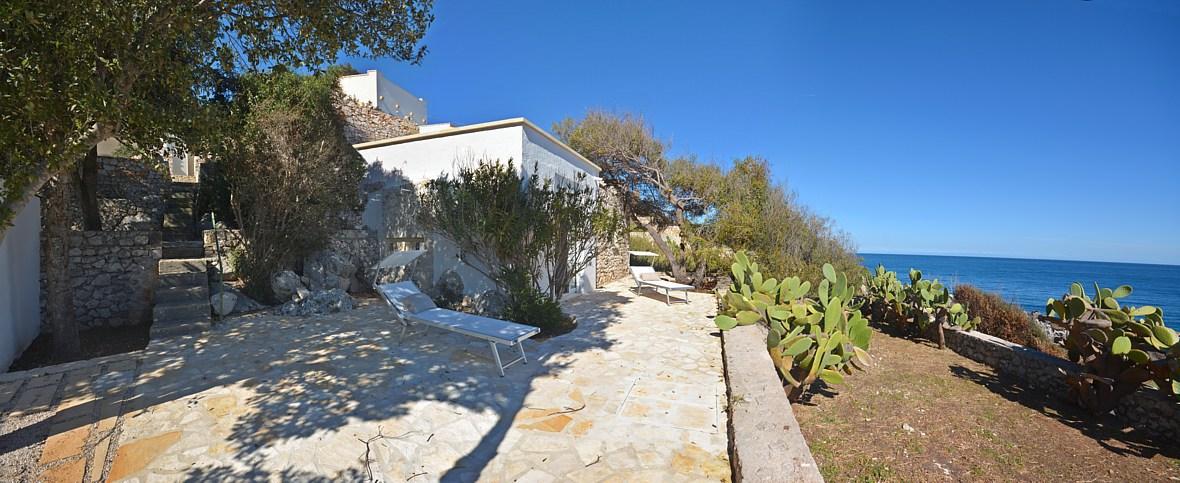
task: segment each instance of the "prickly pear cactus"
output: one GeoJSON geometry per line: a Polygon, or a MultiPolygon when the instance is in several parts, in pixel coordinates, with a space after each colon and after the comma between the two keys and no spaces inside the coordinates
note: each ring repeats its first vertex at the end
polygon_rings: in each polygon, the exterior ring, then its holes
{"type": "Polygon", "coordinates": [[[1073,283],[1068,293],[1060,299],[1049,299],[1046,305],[1047,320],[1067,330],[1066,346],[1070,359],[1082,366],[1083,373],[1066,375],[1072,394],[1081,405],[1100,413],[1112,410],[1121,398],[1137,390],[1146,382],[1151,382],[1161,391],[1172,397],[1180,397],[1180,346],[1176,332],[1164,325],[1162,309],[1151,306],[1134,307],[1121,305],[1119,301],[1132,293],[1132,286],[1123,285],[1113,289],[1100,287],[1095,282],[1092,299],[1081,283],[1073,283]]]}
{"type": "Polygon", "coordinates": [[[768,329],[767,348],[780,373],[791,387],[787,397],[796,402],[816,379],[839,385],[855,369],[865,369],[869,360],[867,351],[872,334],[867,322],[853,302],[854,289],[849,284],[846,274],[836,272],[829,263],[823,266],[824,279],[818,284],[816,299],[807,297],[812,287],[808,282],[792,276],[781,281],[774,278],[764,278],[757,264],[750,261],[745,252],[739,252],[732,267],[734,283],[724,298],[723,312],[714,319],[720,329],[729,330],[741,325],[764,324],[768,329]]]}

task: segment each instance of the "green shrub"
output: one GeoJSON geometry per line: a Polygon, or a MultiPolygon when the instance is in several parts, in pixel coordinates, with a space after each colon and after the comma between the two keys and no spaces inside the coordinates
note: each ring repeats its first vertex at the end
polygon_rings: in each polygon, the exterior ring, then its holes
{"type": "Polygon", "coordinates": [[[540,328],[542,337],[550,337],[568,332],[575,327],[574,319],[563,312],[559,303],[538,290],[525,272],[520,270],[510,270],[503,274],[506,287],[507,303],[502,314],[503,318],[516,322],[540,328]]]}
{"type": "Polygon", "coordinates": [[[954,298],[967,307],[969,313],[981,319],[976,330],[1008,341],[1055,355],[1063,355],[1064,351],[1050,340],[1039,325],[1033,322],[1028,313],[1017,305],[1004,300],[997,294],[984,291],[967,284],[959,284],[954,289],[954,298]]]}
{"type": "Polygon", "coordinates": [[[338,68],[322,74],[307,76],[276,68],[272,73],[245,75],[241,80],[242,88],[226,107],[225,123],[232,126],[239,134],[212,148],[229,190],[232,210],[240,226],[244,244],[242,256],[235,258],[235,269],[245,283],[244,290],[249,296],[262,300],[274,300],[271,285],[271,276],[278,271],[291,268],[308,255],[324,247],[332,233],[343,226],[341,213],[360,208],[358,188],[365,171],[365,161],[344,138],[343,125],[331,101],[336,85],[338,68]]]}
{"type": "Polygon", "coordinates": [[[757,263],[751,263],[744,252],[737,252],[732,269],[734,283],[723,299],[723,312],[714,319],[720,330],[729,330],[741,325],[763,324],[768,327],[767,346],[771,357],[784,380],[791,386],[787,397],[792,401],[798,401],[817,378],[831,384],[843,383],[845,374],[852,374],[853,369],[864,369],[868,362],[867,351],[872,333],[860,312],[858,303],[853,301],[855,290],[848,282],[847,275],[826,264],[822,268],[824,278],[817,286],[814,299],[809,297],[811,283],[796,277],[789,277],[780,282],[773,278],[764,278],[757,263]]]}

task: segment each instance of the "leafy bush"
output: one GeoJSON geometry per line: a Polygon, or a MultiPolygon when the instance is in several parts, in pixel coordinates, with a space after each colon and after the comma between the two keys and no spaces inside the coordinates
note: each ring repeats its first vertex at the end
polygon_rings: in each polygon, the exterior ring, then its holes
{"type": "Polygon", "coordinates": [[[1101,414],[1112,410],[1122,398],[1138,390],[1146,382],[1150,381],[1167,396],[1180,397],[1180,345],[1176,332],[1164,324],[1162,311],[1154,306],[1133,307],[1120,305],[1118,300],[1131,294],[1133,289],[1128,284],[1113,289],[1094,286],[1093,300],[1080,283],[1074,283],[1060,300],[1049,299],[1046,308],[1050,321],[1068,330],[1066,345],[1069,358],[1082,366],[1083,372],[1066,376],[1072,394],[1081,405],[1101,414]]]}
{"type": "Polygon", "coordinates": [[[501,316],[509,320],[540,328],[542,336],[554,336],[568,332],[575,327],[574,319],[563,312],[558,302],[537,290],[532,282],[523,271],[514,270],[505,273],[507,303],[501,316]]]}
{"type": "Polygon", "coordinates": [[[764,278],[757,263],[752,263],[744,252],[737,252],[732,269],[734,283],[723,299],[723,312],[714,319],[720,330],[730,330],[740,325],[764,324],[768,328],[767,347],[779,372],[791,387],[787,397],[792,401],[798,401],[817,378],[832,384],[842,384],[845,374],[852,374],[853,368],[863,370],[868,363],[868,349],[872,332],[854,300],[854,291],[844,272],[837,272],[830,263],[823,266],[824,279],[818,283],[815,298],[808,298],[811,284],[796,277],[785,278],[781,283],[773,278],[764,278]]]}
{"type": "Polygon", "coordinates": [[[1006,301],[997,294],[987,292],[966,284],[959,284],[954,289],[954,298],[967,307],[969,313],[980,319],[978,331],[1045,352],[1057,355],[1064,355],[1060,347],[1051,341],[1038,324],[1033,321],[1027,312],[1017,305],[1006,301]]]}
{"type": "Polygon", "coordinates": [[[445,175],[429,182],[421,195],[418,217],[422,224],[454,242],[461,250],[466,264],[487,276],[508,299],[506,318],[539,327],[550,332],[572,328],[572,321],[561,312],[558,302],[580,272],[589,267],[597,255],[610,246],[610,240],[618,234],[622,219],[607,205],[607,200],[580,179],[576,183],[556,184],[549,180],[541,180],[536,173],[524,179],[510,161],[504,164],[494,161],[462,168],[453,176],[445,175]]]}
{"type": "Polygon", "coordinates": [[[344,138],[342,124],[331,102],[338,70],[306,77],[283,69],[269,73],[243,76],[241,90],[226,106],[224,122],[233,126],[239,135],[225,138],[215,149],[215,159],[220,163],[231,194],[231,204],[243,238],[244,250],[235,267],[244,282],[247,295],[273,301],[269,278],[277,271],[289,268],[309,254],[324,247],[332,233],[341,227],[341,213],[360,208],[358,188],[365,169],[364,161],[344,138]]]}

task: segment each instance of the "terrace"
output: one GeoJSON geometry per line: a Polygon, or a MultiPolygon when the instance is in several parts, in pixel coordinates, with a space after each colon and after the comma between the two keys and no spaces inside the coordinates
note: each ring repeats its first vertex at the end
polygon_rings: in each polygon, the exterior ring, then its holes
{"type": "Polygon", "coordinates": [[[710,295],[692,293],[692,303],[667,306],[660,297],[635,294],[620,282],[601,291],[571,298],[564,308],[579,321],[574,332],[529,344],[530,364],[513,366],[502,379],[493,369],[485,343],[457,335],[418,329],[399,344],[390,311],[377,301],[366,301],[354,311],[329,316],[302,318],[257,314],[233,318],[199,337],[170,339],[133,353],[0,376],[0,480],[139,481],[257,479],[425,481],[544,481],[729,480],[721,341],[710,318],[715,306],[710,295]]]}

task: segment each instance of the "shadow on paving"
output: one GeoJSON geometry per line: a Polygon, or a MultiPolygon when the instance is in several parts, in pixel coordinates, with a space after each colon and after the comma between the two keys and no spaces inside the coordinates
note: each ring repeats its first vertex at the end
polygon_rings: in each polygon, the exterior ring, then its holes
{"type": "Polygon", "coordinates": [[[1160,454],[1170,458],[1180,458],[1180,448],[1164,439],[1158,438],[1133,427],[1112,414],[1094,415],[1061,396],[1047,393],[1042,389],[1032,388],[1026,383],[1016,378],[981,372],[956,364],[949,367],[951,373],[957,377],[977,383],[1000,396],[1034,410],[1063,423],[1094,439],[1107,450],[1120,455],[1130,455],[1147,458],[1160,454]],[[1107,441],[1118,441],[1123,447],[1112,445],[1107,441]]]}
{"type": "MultiPolygon", "coordinates": [[[[498,422],[442,479],[455,481],[474,479],[495,455],[536,377],[567,367],[566,356],[594,349],[607,349],[613,344],[604,331],[619,318],[619,307],[632,299],[609,291],[576,296],[562,306],[579,320],[577,329],[537,344],[525,341],[530,363],[509,367],[506,378],[498,376],[486,341],[417,326],[399,343],[400,326],[386,307],[372,302],[347,313],[305,318],[251,315],[230,319],[204,336],[179,338],[149,347],[131,389],[99,388],[96,400],[60,411],[54,421],[78,420],[79,424],[67,427],[55,426],[61,433],[85,424],[85,416],[97,413],[97,407],[125,397],[120,413],[129,416],[168,402],[187,399],[190,408],[198,404],[204,390],[233,385],[248,387],[254,394],[241,405],[249,408],[233,425],[228,441],[237,461],[249,467],[193,468],[186,477],[190,481],[259,480],[273,479],[309,481],[368,478],[368,468],[348,470],[343,474],[327,476],[286,469],[277,473],[265,468],[264,450],[286,440],[305,438],[359,421],[381,421],[406,415],[417,401],[438,401],[477,412],[493,411],[498,422]]],[[[49,433],[49,419],[29,426],[4,437],[10,441],[45,440],[36,436],[49,433]]],[[[365,459],[364,442],[358,442],[357,461],[365,459]]],[[[20,449],[8,445],[0,444],[0,453],[20,449]]],[[[132,443],[124,430],[120,445],[132,443]]],[[[510,351],[501,345],[501,354],[509,357],[510,351]]]]}

